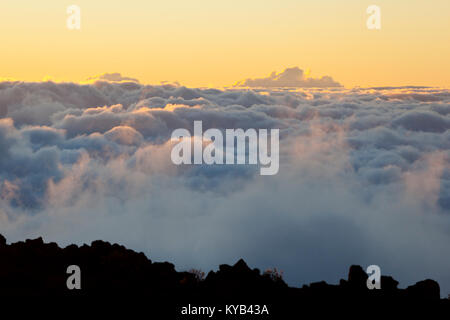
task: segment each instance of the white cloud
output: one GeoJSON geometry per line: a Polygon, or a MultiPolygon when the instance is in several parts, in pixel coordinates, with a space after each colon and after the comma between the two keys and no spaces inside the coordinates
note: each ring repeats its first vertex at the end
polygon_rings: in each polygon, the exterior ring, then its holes
{"type": "Polygon", "coordinates": [[[123,76],[119,73],[106,73],[93,77],[89,77],[86,82],[90,82],[103,81],[115,83],[126,82],[132,82],[139,83],[139,80],[134,78],[126,77],[123,76]]]}
{"type": "MultiPolygon", "coordinates": [[[[174,85],[147,86],[136,83],[97,82],[89,85],[42,83],[0,82],[0,104],[3,114],[0,125],[0,230],[10,241],[37,236],[63,244],[86,242],[99,238],[120,242],[134,249],[144,251],[154,260],[171,260],[181,267],[215,268],[218,264],[244,257],[252,265],[262,268],[275,266],[282,269],[292,285],[324,279],[331,281],[344,276],[350,264],[379,264],[383,273],[391,273],[406,284],[428,277],[439,280],[445,293],[450,291],[450,259],[441,253],[450,251],[450,95],[448,90],[432,88],[307,89],[290,90],[194,89],[174,85]],[[170,161],[171,146],[169,140],[172,130],[182,127],[192,130],[193,120],[202,120],[204,128],[280,128],[280,172],[274,177],[260,177],[256,168],[244,166],[174,166],[170,161]]],[[[293,78],[277,77],[284,83],[293,78]]]]}
{"type": "Polygon", "coordinates": [[[320,78],[316,78],[306,77],[306,76],[303,70],[295,67],[285,69],[282,73],[272,72],[269,77],[265,78],[249,79],[242,81],[238,82],[235,86],[240,87],[250,87],[273,88],[293,87],[298,88],[318,88],[339,87],[343,86],[328,76],[324,76],[320,78]]]}

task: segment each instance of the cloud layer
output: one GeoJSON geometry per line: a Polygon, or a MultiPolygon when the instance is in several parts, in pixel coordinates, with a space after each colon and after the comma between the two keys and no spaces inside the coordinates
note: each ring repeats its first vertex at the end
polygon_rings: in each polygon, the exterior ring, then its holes
{"type": "Polygon", "coordinates": [[[280,73],[272,72],[268,78],[247,79],[236,84],[237,87],[247,87],[270,88],[294,87],[297,88],[320,88],[341,87],[341,84],[333,80],[333,78],[328,76],[324,76],[320,78],[307,77],[302,69],[300,69],[297,67],[291,67],[293,68],[288,68],[281,72],[280,73]]]}
{"type": "MultiPolygon", "coordinates": [[[[207,270],[243,257],[253,266],[263,268],[274,266],[284,270],[287,280],[294,285],[324,279],[330,281],[345,276],[349,264],[379,265],[383,273],[400,275],[401,285],[429,277],[436,279],[443,285],[443,294],[450,292],[450,186],[450,91],[441,89],[417,87],[352,89],[257,89],[192,89],[176,85],[146,86],[121,76],[84,85],[73,84],[0,82],[0,231],[11,241],[42,235],[46,239],[64,244],[87,242],[99,238],[122,243],[134,249],[143,251],[155,260],[171,260],[183,268],[197,267],[207,270]],[[274,176],[261,176],[255,166],[174,166],[170,160],[170,135],[175,128],[192,129],[194,120],[202,120],[204,128],[280,128],[280,172],[274,176]]],[[[283,75],[274,82],[289,83],[283,75]]]]}

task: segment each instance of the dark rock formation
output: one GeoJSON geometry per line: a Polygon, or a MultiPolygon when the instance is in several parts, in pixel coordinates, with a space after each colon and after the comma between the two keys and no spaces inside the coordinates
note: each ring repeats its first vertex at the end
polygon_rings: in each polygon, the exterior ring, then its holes
{"type": "Polygon", "coordinates": [[[239,260],[235,265],[220,265],[218,272],[211,271],[204,280],[201,275],[190,272],[177,272],[173,264],[167,262],[161,263],[152,262],[143,254],[127,249],[123,246],[102,241],[94,241],[91,245],[59,247],[56,243],[44,243],[42,238],[9,244],[4,237],[0,235],[0,296],[7,297],[13,296],[80,297],[144,297],[150,301],[171,301],[175,303],[245,303],[268,304],[284,313],[295,310],[299,304],[308,304],[312,302],[330,303],[340,301],[348,305],[349,301],[388,303],[399,303],[415,301],[440,303],[448,306],[448,300],[440,300],[440,290],[438,282],[426,279],[404,289],[398,289],[398,282],[388,276],[381,276],[381,290],[368,290],[366,284],[368,276],[360,266],[351,265],[347,280],[341,279],[339,285],[331,285],[324,282],[311,283],[300,288],[289,287],[279,276],[249,268],[243,260],[239,260]],[[81,290],[67,290],[66,281],[69,276],[66,272],[68,265],[78,265],[81,270],[81,290]]]}

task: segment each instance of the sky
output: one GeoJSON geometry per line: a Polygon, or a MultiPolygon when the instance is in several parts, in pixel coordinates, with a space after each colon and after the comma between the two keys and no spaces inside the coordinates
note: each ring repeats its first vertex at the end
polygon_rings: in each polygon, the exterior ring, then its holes
{"type": "Polygon", "coordinates": [[[319,1],[285,0],[233,0],[221,1],[199,0],[157,0],[151,1],[129,0],[65,1],[3,0],[0,4],[0,25],[2,46],[0,52],[0,77],[29,81],[47,80],[80,82],[89,77],[109,72],[118,72],[138,79],[143,83],[178,82],[191,87],[218,87],[229,86],[246,78],[266,78],[272,71],[280,72],[289,67],[297,66],[304,70],[309,70],[314,77],[331,76],[346,87],[364,86],[419,85],[448,87],[450,70],[450,2],[446,0],[348,1],[325,0],[319,1]],[[81,9],[81,30],[69,30],[66,26],[66,7],[76,3],[81,9]],[[366,26],[367,14],[366,9],[371,3],[381,7],[381,30],[369,30],[366,26]]]}
{"type": "Polygon", "coordinates": [[[271,1],[100,0],[96,1],[2,0],[0,6],[0,232],[11,242],[39,236],[62,245],[87,243],[100,238],[143,252],[154,261],[172,261],[180,271],[195,268],[207,271],[243,258],[253,267],[282,269],[289,284],[297,286],[314,281],[335,282],[346,275],[350,264],[379,265],[383,274],[395,276],[403,287],[429,277],[438,281],[445,296],[450,292],[450,235],[450,1],[418,1],[271,1]],[[259,176],[258,166],[175,166],[170,160],[172,131],[181,127],[192,131],[193,121],[201,121],[206,128],[280,129],[280,170],[275,176],[259,176]],[[374,3],[381,7],[381,30],[368,30],[366,8],[374,3]],[[68,30],[66,7],[76,3],[81,9],[81,30],[68,30]]]}

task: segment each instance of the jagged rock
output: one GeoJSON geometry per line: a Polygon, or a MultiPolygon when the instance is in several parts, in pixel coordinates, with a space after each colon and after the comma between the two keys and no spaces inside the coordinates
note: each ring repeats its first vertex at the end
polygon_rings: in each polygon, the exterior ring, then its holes
{"type": "Polygon", "coordinates": [[[381,289],[384,291],[393,291],[397,290],[397,289],[399,282],[394,279],[390,276],[381,276],[380,283],[381,281],[381,289]]]}
{"type": "Polygon", "coordinates": [[[367,273],[363,270],[361,266],[357,265],[352,265],[349,270],[348,279],[348,284],[356,288],[366,289],[367,284],[366,284],[368,277],[367,273]]]}
{"type": "Polygon", "coordinates": [[[94,241],[89,245],[70,245],[62,249],[55,243],[46,243],[40,238],[13,243],[8,245],[5,238],[0,235],[0,296],[20,295],[47,296],[81,295],[92,296],[104,295],[126,297],[132,296],[147,297],[151,299],[192,300],[215,299],[220,301],[232,297],[243,302],[249,298],[267,301],[347,301],[354,300],[370,302],[372,298],[409,300],[407,299],[439,300],[440,291],[438,283],[430,279],[422,281],[405,289],[397,289],[398,282],[389,276],[381,276],[382,290],[368,290],[366,285],[367,275],[360,266],[351,265],[347,280],[341,279],[338,285],[330,285],[323,281],[297,288],[288,287],[278,274],[261,273],[259,269],[251,269],[242,258],[232,266],[226,264],[220,265],[219,270],[209,272],[205,280],[187,272],[177,272],[174,265],[168,262],[152,262],[142,252],[138,253],[123,246],[103,241],[94,241]],[[66,285],[67,275],[66,270],[69,265],[77,265],[81,268],[82,280],[82,290],[68,290],[66,285]]]}
{"type": "Polygon", "coordinates": [[[414,285],[407,287],[406,292],[408,297],[410,297],[416,299],[440,299],[440,289],[439,285],[436,281],[429,279],[425,279],[427,280],[420,281],[418,282],[414,285]]]}

